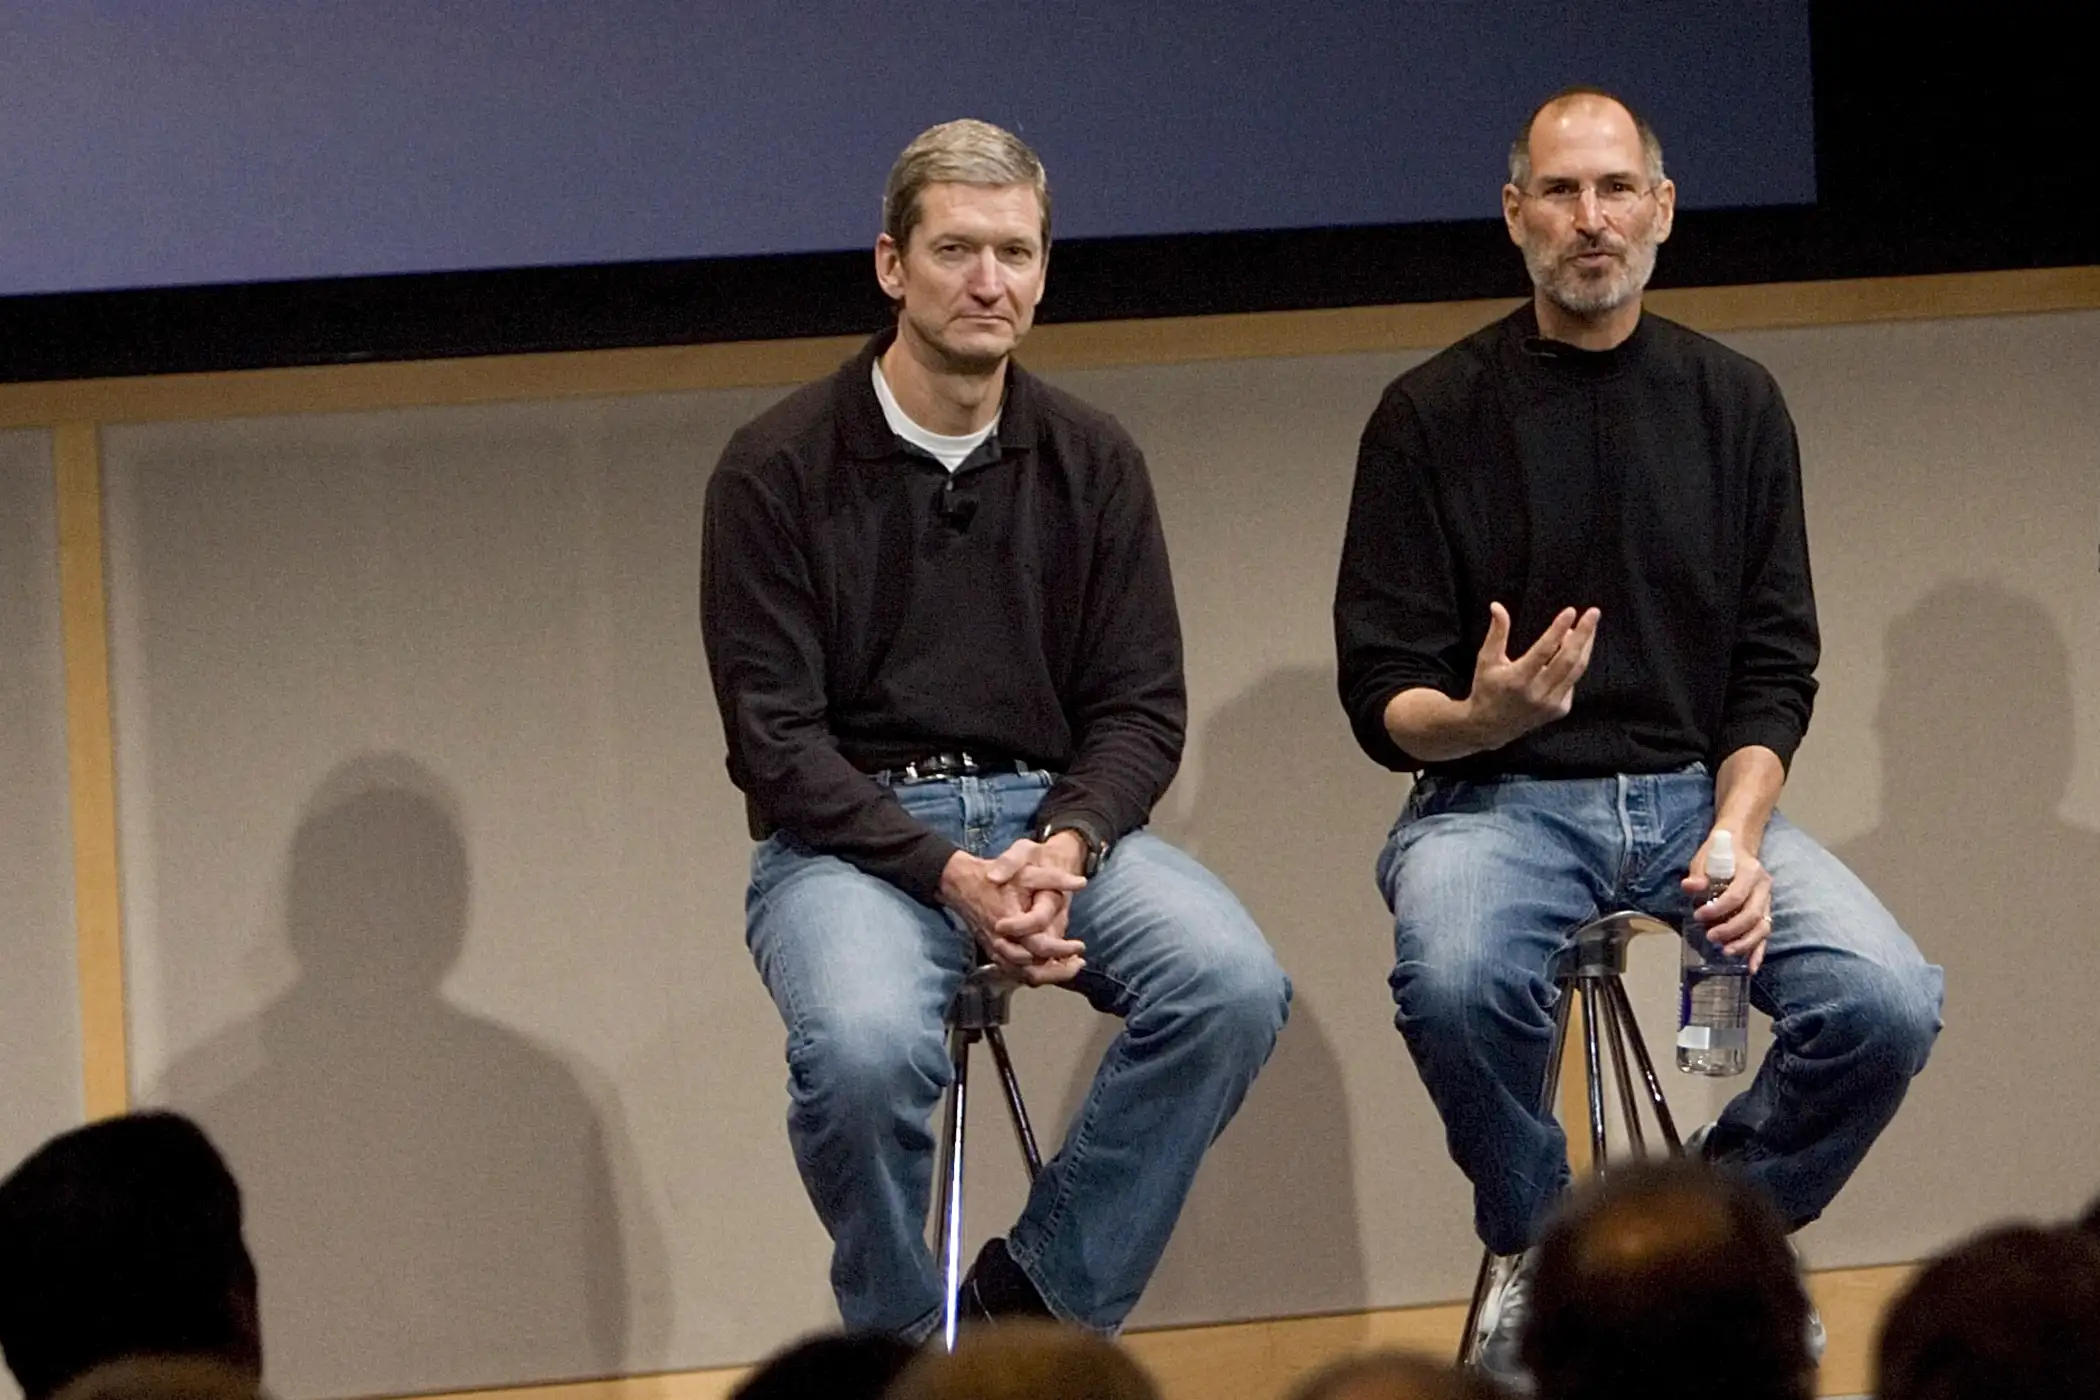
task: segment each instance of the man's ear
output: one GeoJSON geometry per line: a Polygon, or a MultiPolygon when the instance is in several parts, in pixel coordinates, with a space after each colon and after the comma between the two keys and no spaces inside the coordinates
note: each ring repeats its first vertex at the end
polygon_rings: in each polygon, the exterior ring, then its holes
{"type": "Polygon", "coordinates": [[[877,280],[884,293],[893,301],[901,300],[903,279],[903,251],[888,234],[884,233],[878,236],[874,252],[875,271],[877,280]]]}
{"type": "Polygon", "coordinates": [[[1506,183],[1502,189],[1502,209],[1506,230],[1512,242],[1521,246],[1522,242],[1519,229],[1519,221],[1521,206],[1521,193],[1514,184],[1506,183]]]}
{"type": "Polygon", "coordinates": [[[1047,290],[1047,284],[1049,253],[1050,249],[1046,246],[1042,251],[1040,271],[1031,310],[1039,306],[1047,290]]]}

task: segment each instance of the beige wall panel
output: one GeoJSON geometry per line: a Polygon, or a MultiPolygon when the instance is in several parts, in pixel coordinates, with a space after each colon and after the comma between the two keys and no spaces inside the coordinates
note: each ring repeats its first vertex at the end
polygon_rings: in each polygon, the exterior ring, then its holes
{"type": "Polygon", "coordinates": [[[1433,1112],[1391,1027],[1389,933],[1370,867],[1407,786],[1359,754],[1336,701],[1329,604],[1358,435],[1385,382],[1422,355],[1303,358],[1062,373],[1059,382],[1115,413],[1145,448],[1160,497],[1184,623],[1191,697],[1190,745],[1180,777],[1156,812],[1155,827],[1209,864],[1246,902],[1295,982],[1292,1017],[1262,1078],[1207,1162],[1165,1262],[1133,1322],[1140,1325],[1334,1311],[1457,1296],[1470,1284],[1469,1205],[1443,1151],[1433,1112]]]}
{"type": "Polygon", "coordinates": [[[109,446],[114,662],[136,1083],[141,1099],[193,1110],[224,1145],[249,1189],[274,1387],[288,1396],[423,1391],[743,1361],[829,1316],[821,1234],[788,1167],[779,1025],[742,948],[743,812],[727,782],[696,635],[697,519],[704,478],[729,429],[771,396],[737,391],[713,396],[148,427],[113,431],[109,446]]]}
{"type": "Polygon", "coordinates": [[[1916,1258],[1955,1236],[2005,1214],[2065,1215],[2100,1190],[2099,1019],[2093,1015],[2087,954],[2100,892],[2100,313],[2080,313],[1744,334],[1727,339],[1769,364],[1785,388],[1802,436],[1825,658],[1817,720],[1800,754],[1786,805],[1874,887],[1948,977],[1946,1023],[1931,1066],[1848,1192],[1803,1242],[1814,1265],[1835,1266],[1916,1258]]]}
{"type": "MultiPolygon", "coordinates": [[[[110,433],[112,607],[135,1064],[141,1094],[195,1109],[228,1145],[254,1196],[276,1383],[290,1396],[432,1389],[744,1362],[830,1317],[821,1235],[793,1177],[783,1133],[779,1027],[740,944],[745,839],[699,657],[693,602],[699,493],[721,441],[767,394],[728,391],[627,400],[124,428],[110,433]]],[[[2094,509],[2100,314],[1769,332],[1731,337],[1778,372],[1801,422],[1826,635],[1823,702],[1788,807],[1860,866],[1950,973],[1952,1027],[1905,1114],[1808,1246],[1821,1267],[1911,1257],[2006,1209],[2062,1211],[2095,1188],[2094,1043],[2065,957],[2100,877],[2094,509]]],[[[1120,415],[1147,448],[1159,486],[1188,635],[1193,742],[1156,822],[1239,889],[1297,980],[1298,1008],[1268,1072],[1208,1163],[1138,1325],[1397,1306],[1458,1297],[1475,1263],[1466,1191],[1389,1017],[1389,932],[1369,868],[1406,785],[1358,755],[1335,702],[1328,605],[1357,435],[1383,384],[1419,355],[1358,355],[1060,373],[1057,379],[1120,415]]],[[[1110,1028],[1073,997],[1022,996],[1012,1037],[1045,1132],[1055,1136],[1110,1028]]],[[[973,1235],[1010,1220],[1022,1186],[1002,1124],[981,1102],[973,1235]]],[[[1653,1045],[1668,1045],[1674,953],[1638,946],[1633,990],[1653,1045]]],[[[1703,1121],[1730,1087],[1667,1075],[1683,1123],[1703,1121]]]]}
{"type": "MultiPolygon", "coordinates": [[[[0,1076],[0,1176],[47,1137],[82,1122],[82,1060],[73,914],[65,703],[51,441],[45,432],[0,433],[0,852],[0,1076]]],[[[0,1374],[0,1392],[12,1385],[0,1374]]]]}

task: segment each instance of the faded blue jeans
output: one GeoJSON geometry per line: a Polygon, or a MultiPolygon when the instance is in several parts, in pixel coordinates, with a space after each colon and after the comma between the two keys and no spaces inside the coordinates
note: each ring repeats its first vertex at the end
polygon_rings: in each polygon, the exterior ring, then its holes
{"type": "MultiPolygon", "coordinates": [[[[1507,1255],[1531,1244],[1568,1178],[1565,1137],[1553,1116],[1538,1112],[1556,998],[1547,967],[1575,929],[1603,913],[1635,908],[1681,928],[1690,921],[1691,901],[1679,884],[1713,820],[1713,783],[1702,766],[1681,772],[1586,779],[1418,780],[1376,867],[1379,884],[1395,917],[1396,964],[1390,978],[1400,1030],[1445,1125],[1450,1153],[1475,1187],[1475,1228],[1489,1249],[1507,1255]]],[[[1775,814],[1759,853],[1773,880],[1772,926],[1765,960],[1749,986],[1753,1006],[1773,1019],[1773,1044],[1749,1086],[1725,1107],[1707,1149],[1759,1183],[1794,1227],[1815,1219],[1836,1195],[1896,1111],[1938,1032],[1944,979],[1858,878],[1798,827],[1775,814]]]]}
{"type": "MultiPolygon", "coordinates": [[[[1007,1242],[1011,1255],[1059,1317],[1102,1332],[1120,1327],[1160,1259],[1205,1150],[1230,1120],[1269,1054],[1288,1011],[1289,984],[1251,918],[1219,880],[1171,844],[1140,830],[1122,838],[1070,909],[1070,935],[1086,944],[1089,999],[1124,1020],[1059,1151],[1046,1163],[1007,1242]]],[[[842,861],[777,833],[755,849],[747,905],[747,943],[787,1028],[791,1144],[807,1191],[834,1244],[831,1278],[844,1326],[923,1338],[936,1323],[942,1298],[939,1270],[925,1241],[936,1142],[930,1119],[952,1075],[943,1035],[943,1014],[974,957],[972,937],[947,915],[842,861]]],[[[975,854],[994,855],[1028,832],[1050,777],[1031,772],[898,784],[893,791],[907,811],[975,854]]]]}

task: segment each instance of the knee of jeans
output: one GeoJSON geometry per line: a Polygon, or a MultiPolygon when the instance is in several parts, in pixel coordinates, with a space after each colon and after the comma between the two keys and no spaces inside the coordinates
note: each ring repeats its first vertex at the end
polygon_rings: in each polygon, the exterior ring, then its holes
{"type": "Polygon", "coordinates": [[[1416,945],[1397,960],[1389,980],[1398,1012],[1396,1019],[1403,1031],[1459,1034],[1483,1018],[1538,1022],[1547,1018],[1546,1004],[1540,1000],[1546,985],[1542,976],[1529,974],[1510,959],[1486,956],[1477,946],[1455,940],[1441,941],[1435,956],[1427,956],[1421,940],[1402,940],[1403,946],[1416,945]]]}
{"type": "Polygon", "coordinates": [[[945,1087],[948,1067],[939,1026],[925,1027],[898,1013],[862,1013],[850,1017],[834,1015],[803,1025],[791,1039],[788,1056],[793,1096],[802,1105],[823,1105],[835,1111],[871,1110],[879,1116],[901,1105],[934,1097],[945,1087]]]}
{"type": "Polygon", "coordinates": [[[1892,1075],[1906,1078],[1922,1070],[1941,1025],[1941,976],[1938,968],[1923,965],[1893,968],[1870,965],[1854,974],[1850,1010],[1860,1039],[1873,1047],[1875,1060],[1888,1066],[1892,1075]]]}
{"type": "Polygon", "coordinates": [[[1890,994],[1884,997],[1885,1017],[1892,1049],[1901,1055],[1910,1073],[1914,1074],[1923,1068],[1942,1024],[1941,1016],[1943,977],[1939,968],[1927,965],[1890,972],[1886,977],[1892,985],[1890,994]]]}
{"type": "Polygon", "coordinates": [[[1258,943],[1254,948],[1209,956],[1191,966],[1187,975],[1166,1000],[1180,1019],[1197,1027],[1206,1038],[1244,1044],[1264,1057],[1288,1017],[1292,985],[1266,946],[1258,943]]]}

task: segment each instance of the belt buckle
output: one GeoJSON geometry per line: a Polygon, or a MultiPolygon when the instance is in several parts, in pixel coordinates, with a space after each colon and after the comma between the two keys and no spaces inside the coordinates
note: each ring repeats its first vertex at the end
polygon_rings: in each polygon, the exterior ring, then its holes
{"type": "Polygon", "coordinates": [[[972,776],[982,772],[981,766],[976,758],[966,751],[939,753],[911,761],[896,770],[902,782],[915,783],[962,776],[972,776]]]}

